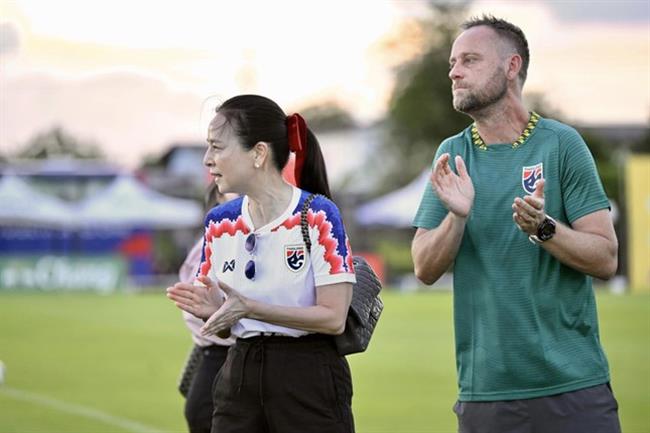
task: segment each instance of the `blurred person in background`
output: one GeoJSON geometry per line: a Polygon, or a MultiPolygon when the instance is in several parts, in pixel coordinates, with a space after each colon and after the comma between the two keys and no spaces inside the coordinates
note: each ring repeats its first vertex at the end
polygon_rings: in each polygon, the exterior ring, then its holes
{"type": "Polygon", "coordinates": [[[600,342],[592,278],[610,279],[617,270],[617,239],[611,221],[608,202],[593,159],[582,137],[571,127],[526,110],[521,95],[529,61],[528,43],[521,29],[504,20],[485,15],[465,22],[451,50],[450,65],[454,109],[469,115],[475,122],[458,134],[443,141],[435,156],[431,178],[413,222],[417,230],[411,246],[416,276],[430,285],[454,264],[454,314],[459,396],[454,408],[461,433],[489,432],[496,433],[620,433],[618,406],[611,389],[608,363],[600,342]]]}
{"type": "MultiPolygon", "coordinates": [[[[213,408],[211,388],[215,378],[225,361],[228,349],[234,342],[233,338],[223,339],[215,335],[202,335],[200,329],[204,324],[203,320],[186,311],[182,311],[182,316],[191,334],[196,350],[200,350],[200,354],[186,397],[184,413],[190,433],[210,433],[213,408]]],[[[179,281],[191,284],[197,275],[202,255],[203,236],[188,253],[179,271],[179,281]]],[[[236,197],[236,194],[220,194],[217,184],[211,183],[206,192],[204,202],[206,214],[212,207],[226,202],[236,197]]]]}
{"type": "Polygon", "coordinates": [[[318,141],[299,114],[287,116],[275,102],[258,95],[239,95],[220,105],[208,131],[208,147],[204,160],[221,192],[236,192],[242,196],[214,209],[207,216],[203,256],[198,279],[204,286],[179,283],[168,289],[168,296],[180,308],[207,321],[202,329],[205,335],[231,333],[236,339],[214,384],[213,395],[215,405],[212,432],[283,433],[349,433],[355,431],[351,407],[352,387],[351,375],[346,359],[337,353],[332,336],[343,332],[355,278],[349,244],[338,208],[331,200],[325,165],[318,141]],[[311,193],[319,193],[307,207],[308,235],[312,243],[311,254],[306,248],[301,227],[301,212],[311,193]],[[284,181],[281,172],[291,153],[295,153],[295,187],[284,181]]]}

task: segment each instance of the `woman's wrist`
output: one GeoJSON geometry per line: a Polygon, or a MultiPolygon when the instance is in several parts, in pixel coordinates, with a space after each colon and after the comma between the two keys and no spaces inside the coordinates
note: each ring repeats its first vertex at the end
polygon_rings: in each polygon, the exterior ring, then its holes
{"type": "Polygon", "coordinates": [[[250,298],[245,297],[241,296],[241,301],[244,307],[244,315],[243,317],[252,319],[261,320],[264,318],[260,317],[259,310],[260,303],[250,298]]]}

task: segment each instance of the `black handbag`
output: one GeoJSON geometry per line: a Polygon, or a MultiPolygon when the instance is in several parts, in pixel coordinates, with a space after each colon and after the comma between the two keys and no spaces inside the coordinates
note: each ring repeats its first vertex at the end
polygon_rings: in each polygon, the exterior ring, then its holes
{"type": "MultiPolygon", "coordinates": [[[[334,337],[337,350],[340,355],[346,355],[355,353],[364,352],[367,348],[384,306],[379,294],[382,288],[381,284],[374,271],[362,256],[353,256],[353,264],[357,281],[353,286],[352,301],[347,315],[345,329],[343,333],[334,337]]],[[[301,213],[301,227],[302,235],[308,251],[311,255],[311,243],[307,218],[307,213],[315,194],[311,194],[305,201],[301,213]]]]}
{"type": "Polygon", "coordinates": [[[178,389],[182,396],[186,398],[193,379],[196,373],[196,370],[203,357],[203,351],[201,347],[195,344],[189,354],[179,380],[178,389]]]}

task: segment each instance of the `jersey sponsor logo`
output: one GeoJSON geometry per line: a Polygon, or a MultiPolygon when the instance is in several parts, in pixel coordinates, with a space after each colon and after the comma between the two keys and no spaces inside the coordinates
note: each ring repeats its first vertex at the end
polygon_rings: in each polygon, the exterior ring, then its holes
{"type": "Polygon", "coordinates": [[[533,166],[524,166],[522,170],[522,185],[524,190],[529,194],[533,194],[535,191],[535,183],[539,180],[543,178],[543,164],[541,162],[533,166]]]}
{"type": "Polygon", "coordinates": [[[235,269],[235,259],[233,259],[229,261],[225,261],[223,265],[222,273],[224,273],[228,271],[234,271],[235,269]]]}
{"type": "Polygon", "coordinates": [[[294,272],[298,272],[304,267],[306,260],[306,249],[305,245],[285,245],[284,249],[285,251],[285,263],[290,270],[294,272]]]}

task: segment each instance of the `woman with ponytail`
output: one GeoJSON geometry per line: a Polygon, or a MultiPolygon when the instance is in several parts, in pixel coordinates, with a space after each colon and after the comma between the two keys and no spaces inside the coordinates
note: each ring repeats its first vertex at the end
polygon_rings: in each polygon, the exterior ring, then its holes
{"type": "Polygon", "coordinates": [[[201,331],[207,335],[234,336],[236,341],[213,385],[214,410],[212,433],[242,432],[251,433],[352,433],[354,429],[351,407],[352,387],[350,371],[346,359],[337,353],[332,337],[343,332],[355,279],[349,242],[337,207],[331,200],[324,161],[318,141],[299,114],[286,115],[278,105],[267,98],[255,95],[242,95],[230,99],[220,106],[208,129],[208,147],[204,160],[221,192],[239,193],[239,198],[211,210],[206,217],[203,256],[195,284],[179,283],[168,289],[168,296],[180,308],[206,321],[201,331]],[[295,154],[295,186],[288,184],[281,175],[291,153],[295,154]],[[301,210],[306,212],[310,251],[306,246],[301,227],[301,210]]]}

